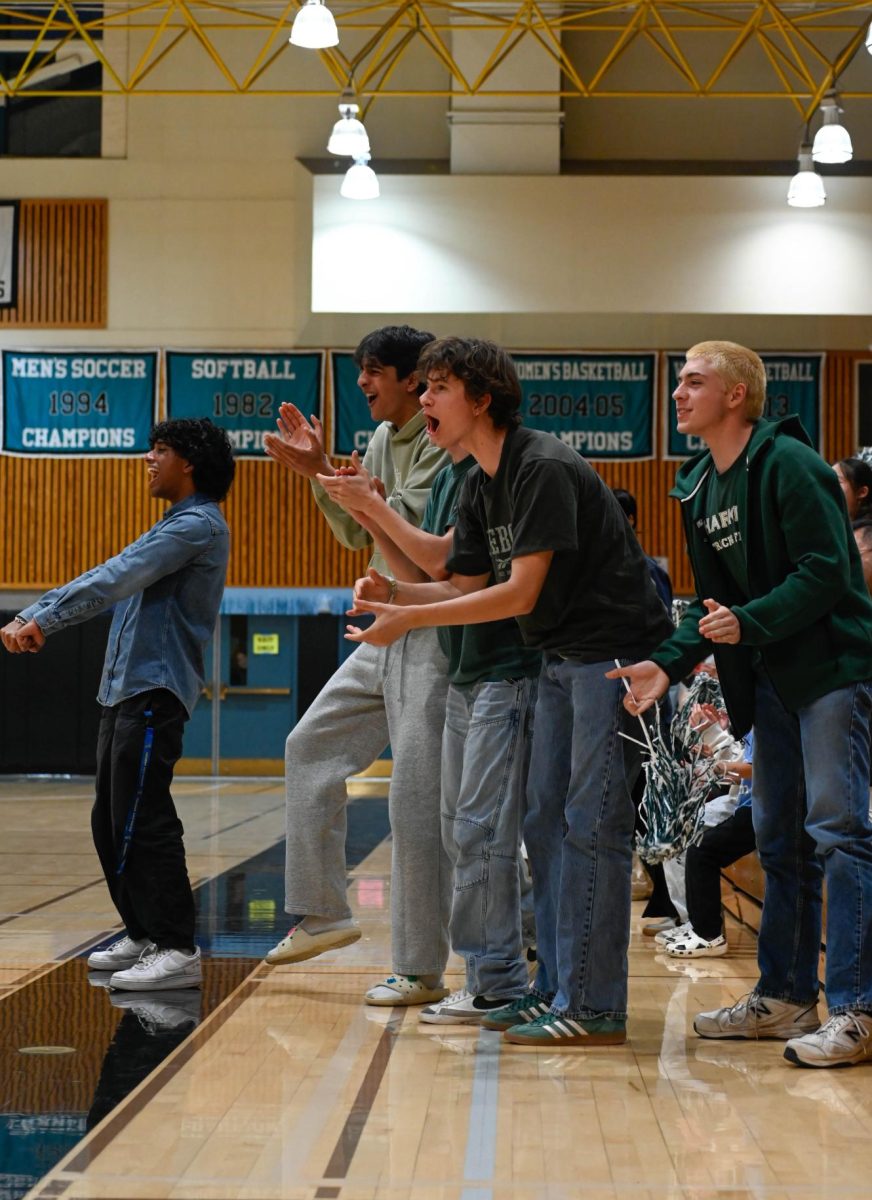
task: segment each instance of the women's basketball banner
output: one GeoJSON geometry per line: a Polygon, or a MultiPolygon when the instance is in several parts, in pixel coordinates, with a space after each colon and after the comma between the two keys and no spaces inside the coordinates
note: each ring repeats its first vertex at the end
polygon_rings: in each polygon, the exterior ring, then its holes
{"type": "MultiPolygon", "coordinates": [[[[760,355],[767,372],[767,391],[764,416],[773,420],[792,414],[799,417],[815,448],[821,450],[821,412],[825,353],[800,354],[771,352],[760,355]]],[[[665,414],[664,459],[683,459],[705,448],[700,437],[680,434],[677,429],[672,393],[677,385],[679,375],[686,362],[685,353],[666,353],[664,410],[665,414]]]]}
{"type": "Polygon", "coordinates": [[[652,458],[654,453],[653,435],[658,355],[654,352],[610,353],[578,352],[512,352],[522,387],[522,417],[525,426],[550,432],[589,460],[636,460],[652,458]]]}
{"type": "Polygon", "coordinates": [[[41,350],[6,350],[2,351],[2,452],[15,454],[66,457],[128,456],[141,454],[148,450],[150,430],[157,417],[158,351],[56,351],[41,350]]]}
{"type": "Polygon", "coordinates": [[[322,420],[324,351],[184,351],[166,350],[165,355],[165,387],[167,416],[172,419],[208,417],[226,430],[237,457],[262,457],[264,434],[276,431],[279,407],[282,402],[292,402],[308,420],[313,414],[322,420]]]}

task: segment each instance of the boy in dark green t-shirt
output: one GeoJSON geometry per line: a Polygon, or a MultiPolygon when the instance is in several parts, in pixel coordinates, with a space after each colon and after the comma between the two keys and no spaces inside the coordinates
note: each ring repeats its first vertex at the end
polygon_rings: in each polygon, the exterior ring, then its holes
{"type": "MultiPolygon", "coordinates": [[[[439,640],[449,661],[449,685],[442,745],[442,839],[453,868],[453,898],[450,921],[451,948],[465,960],[466,986],[422,1010],[420,1020],[433,1024],[478,1024],[490,1013],[527,992],[528,974],[523,950],[519,855],[532,719],[541,654],[523,644],[516,621],[508,619],[482,624],[439,628],[439,640]]],[[[364,584],[367,595],[388,600],[412,583],[422,583],[427,575],[443,579],[460,489],[475,460],[458,448],[447,447],[453,460],[435,479],[420,530],[413,528],[389,509],[355,457],[351,474],[320,480],[330,496],[368,528],[397,579],[393,581],[371,569],[364,584]]]]}

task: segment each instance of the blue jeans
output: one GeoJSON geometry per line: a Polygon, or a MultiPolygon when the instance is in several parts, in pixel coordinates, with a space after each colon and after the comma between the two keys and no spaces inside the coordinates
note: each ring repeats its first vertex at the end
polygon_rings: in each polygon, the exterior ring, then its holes
{"type": "Polygon", "coordinates": [[[624,730],[637,737],[622,706],[623,684],[603,677],[614,662],[585,664],[546,654],[540,679],[528,789],[528,810],[524,831],[534,881],[538,968],[534,991],[558,1013],[578,1018],[602,1016],[625,1019],[627,1004],[627,952],[630,928],[632,848],[634,812],[630,791],[639,766],[639,753],[619,733],[624,730]]]}
{"type": "Polygon", "coordinates": [[[753,810],[758,852],[765,874],[765,896],[758,946],[760,977],[757,989],[762,995],[802,1004],[814,1002],[818,992],[822,878],[827,880],[826,996],[830,1014],[856,1010],[872,1013],[872,826],[869,815],[869,753],[872,694],[868,682],[837,689],[793,714],[784,708],[767,676],[758,673],[756,684],[753,810]]]}
{"type": "Polygon", "coordinates": [[[519,851],[529,756],[529,745],[537,680],[523,679],[483,682],[470,687],[449,686],[442,746],[442,841],[454,869],[453,898],[449,928],[453,950],[465,959],[468,990],[477,995],[510,999],[526,992],[528,976],[522,945],[519,862],[519,851]]]}

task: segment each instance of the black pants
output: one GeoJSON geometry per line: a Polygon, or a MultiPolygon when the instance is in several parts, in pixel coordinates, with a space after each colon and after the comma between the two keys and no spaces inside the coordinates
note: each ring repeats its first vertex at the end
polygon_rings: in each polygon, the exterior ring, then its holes
{"type": "Polygon", "coordinates": [[[688,848],[685,859],[686,893],[688,917],[693,929],[701,938],[712,940],[720,936],[722,930],[720,876],[720,870],[754,850],[756,845],[752,821],[752,805],[742,805],[731,816],[716,826],[706,828],[699,844],[688,848]]]}
{"type": "Polygon", "coordinates": [[[103,709],[98,736],[96,794],[92,817],[92,830],[95,847],[114,903],[131,938],[148,938],[160,948],[194,949],[194,902],[186,867],[182,828],[170,792],[174,768],[182,750],[182,732],[188,714],[178,698],[168,690],[159,689],[140,694],[114,707],[103,709]],[[149,725],[153,736],[148,764],[143,774],[142,763],[149,725]]]}

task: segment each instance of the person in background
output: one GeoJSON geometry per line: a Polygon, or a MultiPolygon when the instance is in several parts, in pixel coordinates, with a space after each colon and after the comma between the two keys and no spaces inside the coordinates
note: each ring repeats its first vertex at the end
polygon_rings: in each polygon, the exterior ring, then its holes
{"type": "Polygon", "coordinates": [[[236,468],[227,434],[207,419],[166,421],[153,428],[146,460],[149,495],[171,505],[158,522],[116,556],[37,600],[0,631],[4,646],[12,653],[41,651],[47,637],[115,606],[98,697],[102,708],[97,747],[96,799],[92,813],[92,835],[110,893],[126,929],[122,937],[88,957],[88,968],[112,972],[108,986],[121,990],[150,991],[199,986],[201,979],[200,951],[195,944],[195,905],[186,866],[182,824],[177,815],[170,790],[175,765],[181,754],[183,729],[204,684],[204,649],[218,617],[229,553],[229,530],[219,507],[231,485],[236,468]]]}
{"type": "Polygon", "coordinates": [[[833,468],[843,493],[851,520],[855,521],[872,516],[872,466],[864,460],[856,457],[841,459],[833,468]]]}

